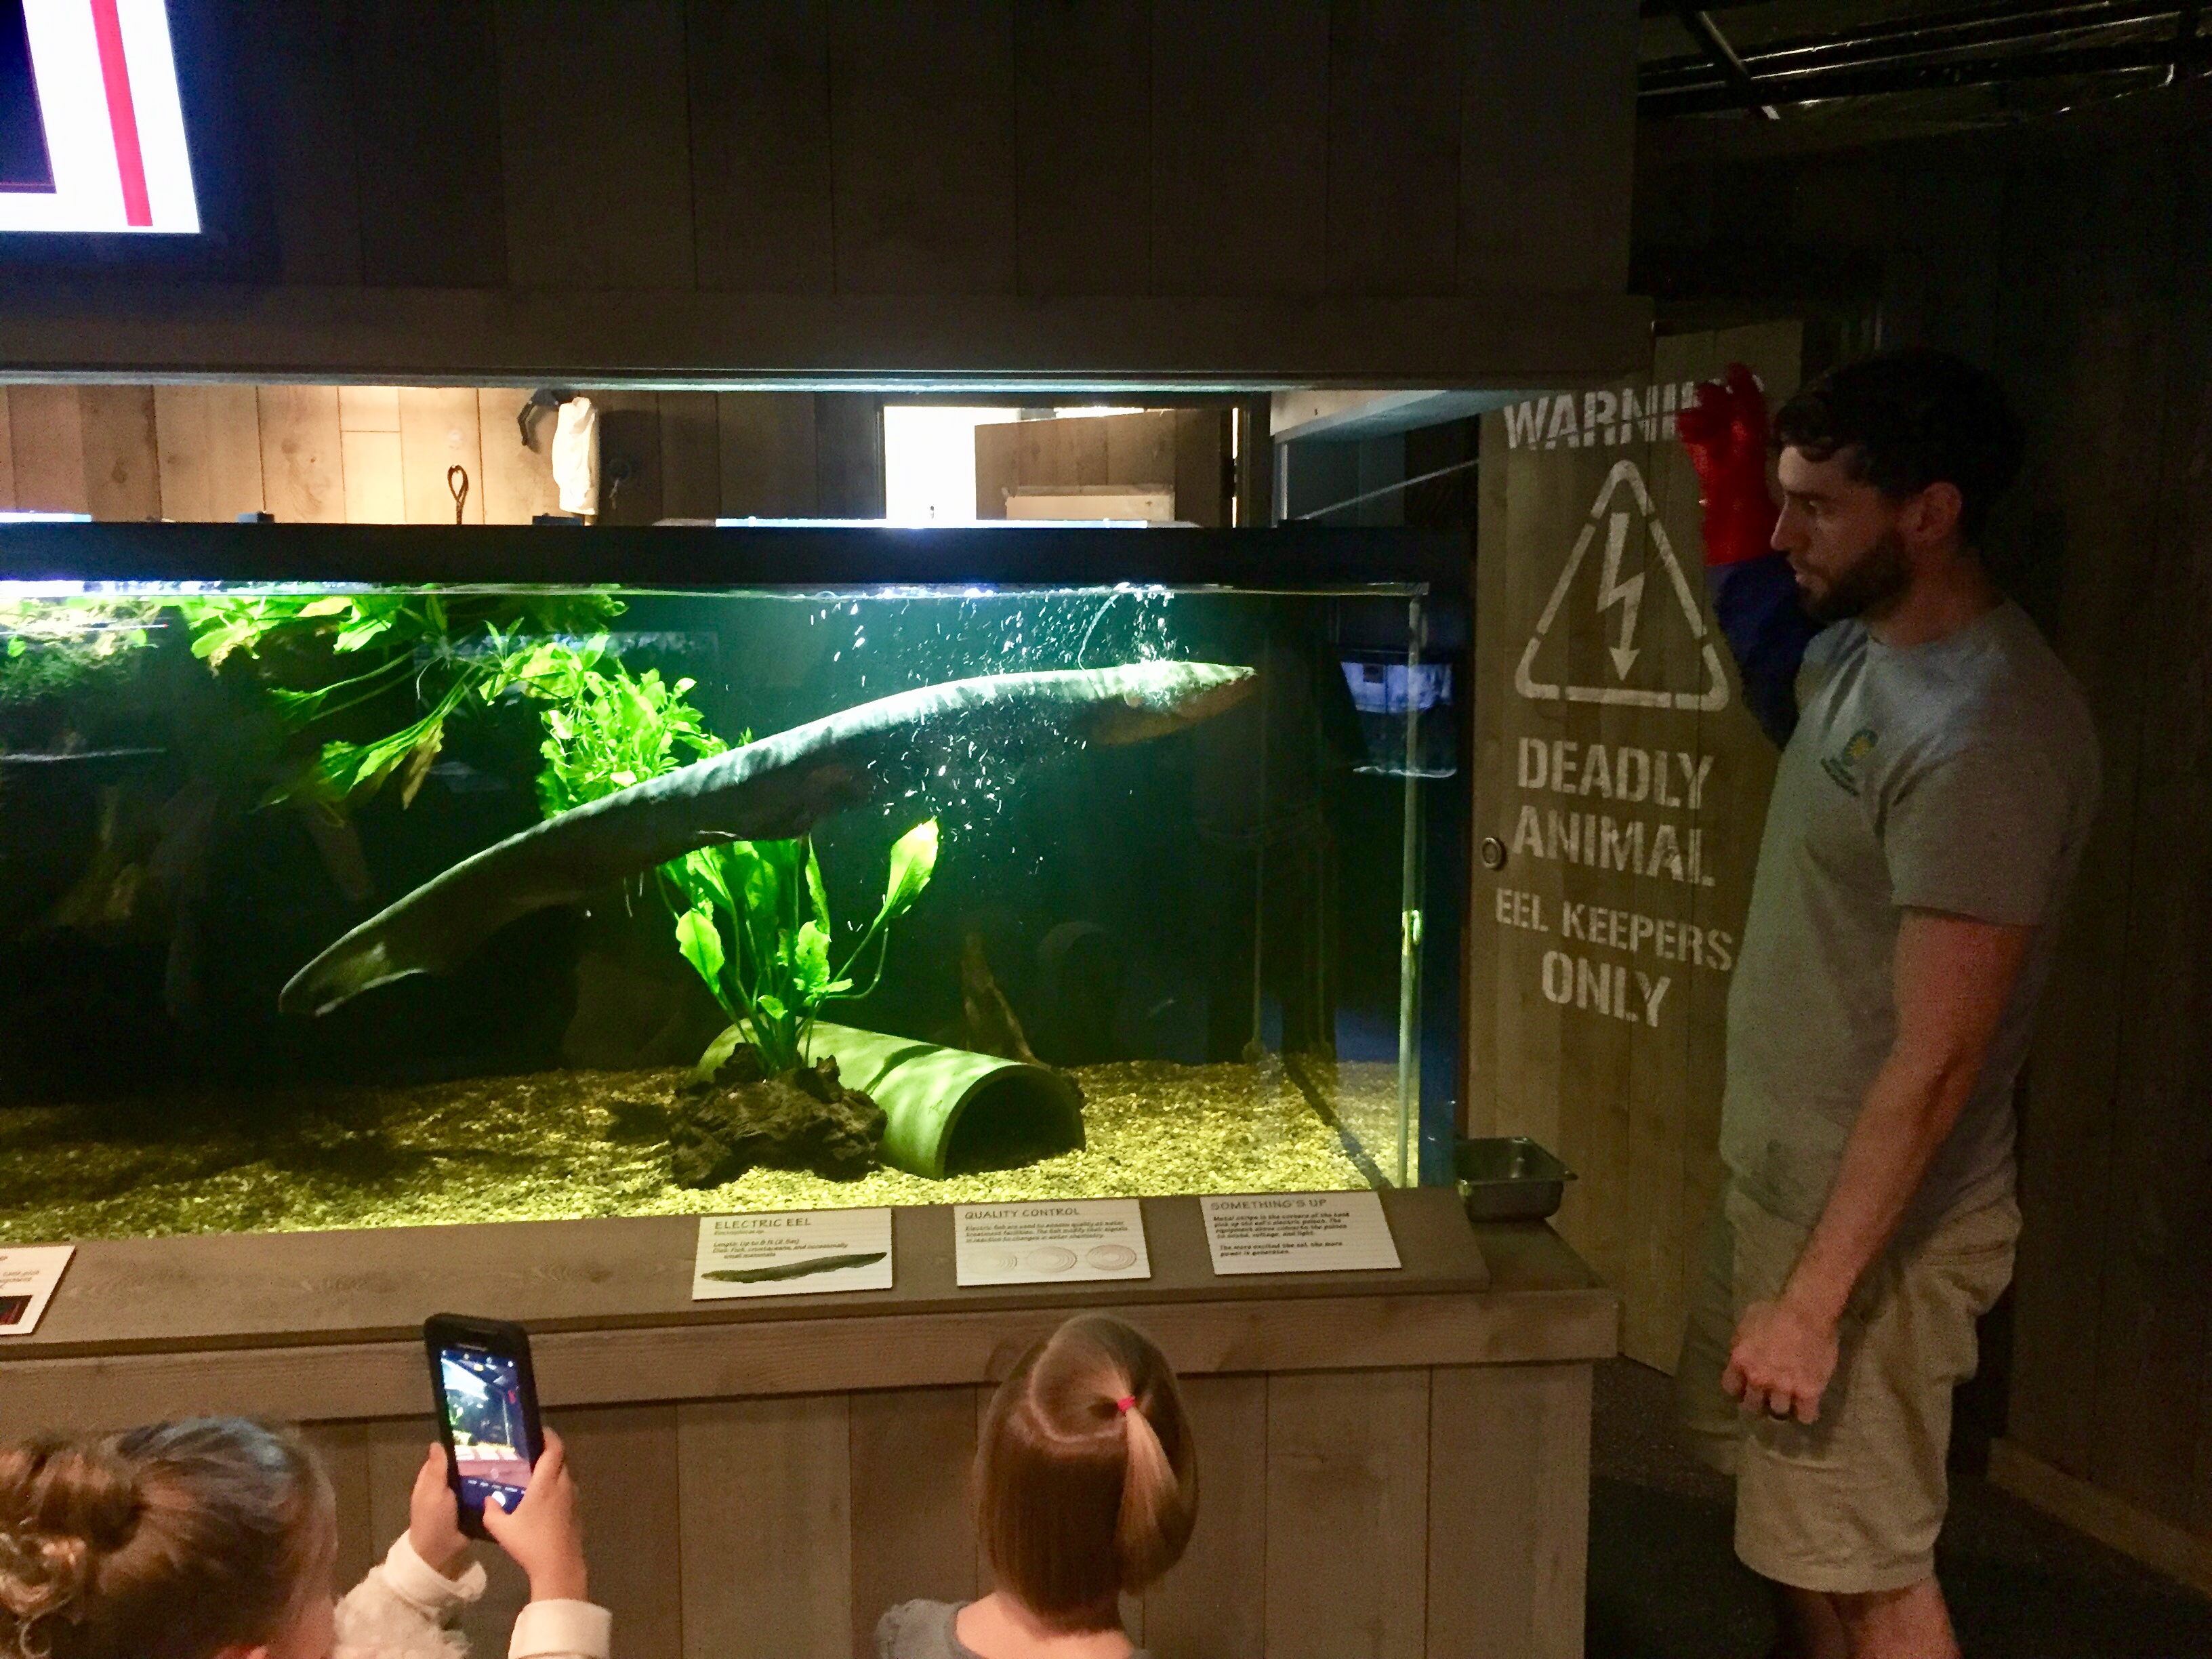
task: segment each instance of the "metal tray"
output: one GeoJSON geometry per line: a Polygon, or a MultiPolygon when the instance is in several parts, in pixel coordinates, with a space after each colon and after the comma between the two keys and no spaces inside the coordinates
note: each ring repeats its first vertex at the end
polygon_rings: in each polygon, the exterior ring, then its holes
{"type": "Polygon", "coordinates": [[[1468,1217],[1473,1221],[1531,1220],[1549,1218],[1559,1208],[1565,1182],[1576,1176],[1554,1155],[1526,1136],[1462,1139],[1455,1146],[1455,1164],[1457,1188],[1468,1217]]]}

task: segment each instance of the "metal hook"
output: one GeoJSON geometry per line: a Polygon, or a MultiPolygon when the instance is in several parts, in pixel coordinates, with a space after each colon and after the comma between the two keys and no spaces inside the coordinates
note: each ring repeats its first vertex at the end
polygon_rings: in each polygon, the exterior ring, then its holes
{"type": "Polygon", "coordinates": [[[465,467],[456,464],[447,468],[447,483],[454,504],[455,525],[459,526],[464,523],[464,507],[469,492],[470,482],[468,474],[465,467]]]}
{"type": "Polygon", "coordinates": [[[518,409],[517,420],[521,447],[534,450],[533,427],[537,414],[542,410],[555,410],[578,394],[562,387],[539,387],[518,409]]]}

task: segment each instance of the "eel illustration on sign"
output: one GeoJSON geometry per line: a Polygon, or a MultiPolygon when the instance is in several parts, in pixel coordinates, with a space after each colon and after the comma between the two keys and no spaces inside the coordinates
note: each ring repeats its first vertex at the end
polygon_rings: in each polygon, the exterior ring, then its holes
{"type": "Polygon", "coordinates": [[[1516,690],[1528,699],[1714,712],[1728,706],[1729,684],[1697,597],[1692,593],[1640,472],[1632,460],[1623,459],[1611,469],[1520,658],[1514,677],[1516,690]],[[1681,691],[1617,684],[1593,686],[1537,681],[1533,674],[1537,655],[1559,615],[1601,523],[1606,528],[1606,546],[1597,599],[1599,614],[1619,608],[1619,638],[1607,650],[1616,678],[1625,683],[1641,649],[1635,643],[1648,571],[1622,578],[1621,570],[1632,524],[1639,518],[1700,653],[1707,682],[1701,691],[1681,691]],[[1632,495],[1634,511],[1613,505],[1624,485],[1632,495]]]}
{"type": "Polygon", "coordinates": [[[737,1283],[758,1283],[779,1281],[871,1266],[884,1259],[885,1250],[825,1255],[750,1268],[711,1270],[701,1273],[698,1277],[713,1281],[737,1283]]]}

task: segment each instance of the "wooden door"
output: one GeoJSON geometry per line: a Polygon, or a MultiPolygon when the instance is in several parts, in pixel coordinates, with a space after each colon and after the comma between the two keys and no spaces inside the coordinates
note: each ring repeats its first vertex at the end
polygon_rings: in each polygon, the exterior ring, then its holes
{"type": "Polygon", "coordinates": [[[1537,398],[1485,418],[1477,579],[1475,845],[1468,998],[1470,1133],[1532,1135],[1578,1172],[1557,1221],[1562,1233],[1624,1297],[1623,1352],[1671,1370],[1704,1223],[1717,1195],[1726,1000],[1772,776],[1775,752],[1743,706],[1733,663],[1705,594],[1697,483],[1673,431],[1673,413],[1698,381],[1746,361],[1776,398],[1796,387],[1802,330],[1794,323],[1661,338],[1650,374],[1607,388],[1537,398]]]}
{"type": "Polygon", "coordinates": [[[1164,494],[1171,498],[1175,520],[1208,527],[1225,527],[1230,522],[1229,500],[1233,486],[1229,464],[1231,411],[1224,408],[1152,410],[1118,416],[1077,416],[1000,423],[975,428],[977,518],[1008,518],[1008,498],[1017,491],[1065,490],[1072,495],[1114,485],[1134,495],[1164,494]]]}

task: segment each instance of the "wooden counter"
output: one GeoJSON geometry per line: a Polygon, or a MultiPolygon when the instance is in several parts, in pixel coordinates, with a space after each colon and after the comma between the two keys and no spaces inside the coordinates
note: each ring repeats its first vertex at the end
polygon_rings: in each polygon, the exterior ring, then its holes
{"type": "MultiPolygon", "coordinates": [[[[306,1421],[332,1467],[350,1571],[404,1528],[408,1482],[433,1428],[419,1321],[436,1310],[498,1314],[529,1325],[541,1393],[588,1492],[595,1594],[615,1609],[624,1656],[862,1654],[880,1610],[907,1595],[972,1596],[980,1581],[963,1489],[981,1408],[1018,1353],[1073,1309],[1109,1307],[1153,1333],[1184,1377],[1204,1469],[1201,1527],[1184,1564],[1128,1612],[1133,1630],[1159,1656],[1580,1653],[1591,1363],[1615,1352],[1617,1303],[1545,1226],[1468,1227],[1448,1191],[1385,1193],[1400,1273],[1213,1277],[1196,1199],[1143,1201],[1154,1275],[1148,1282],[957,1289],[949,1207],[895,1212],[895,1291],[693,1304],[694,1217],[85,1243],[35,1336],[0,1343],[0,1431],[114,1425],[202,1411],[254,1413],[306,1421]]],[[[499,1653],[520,1583],[502,1571],[471,1625],[477,1653],[499,1653]]]]}

